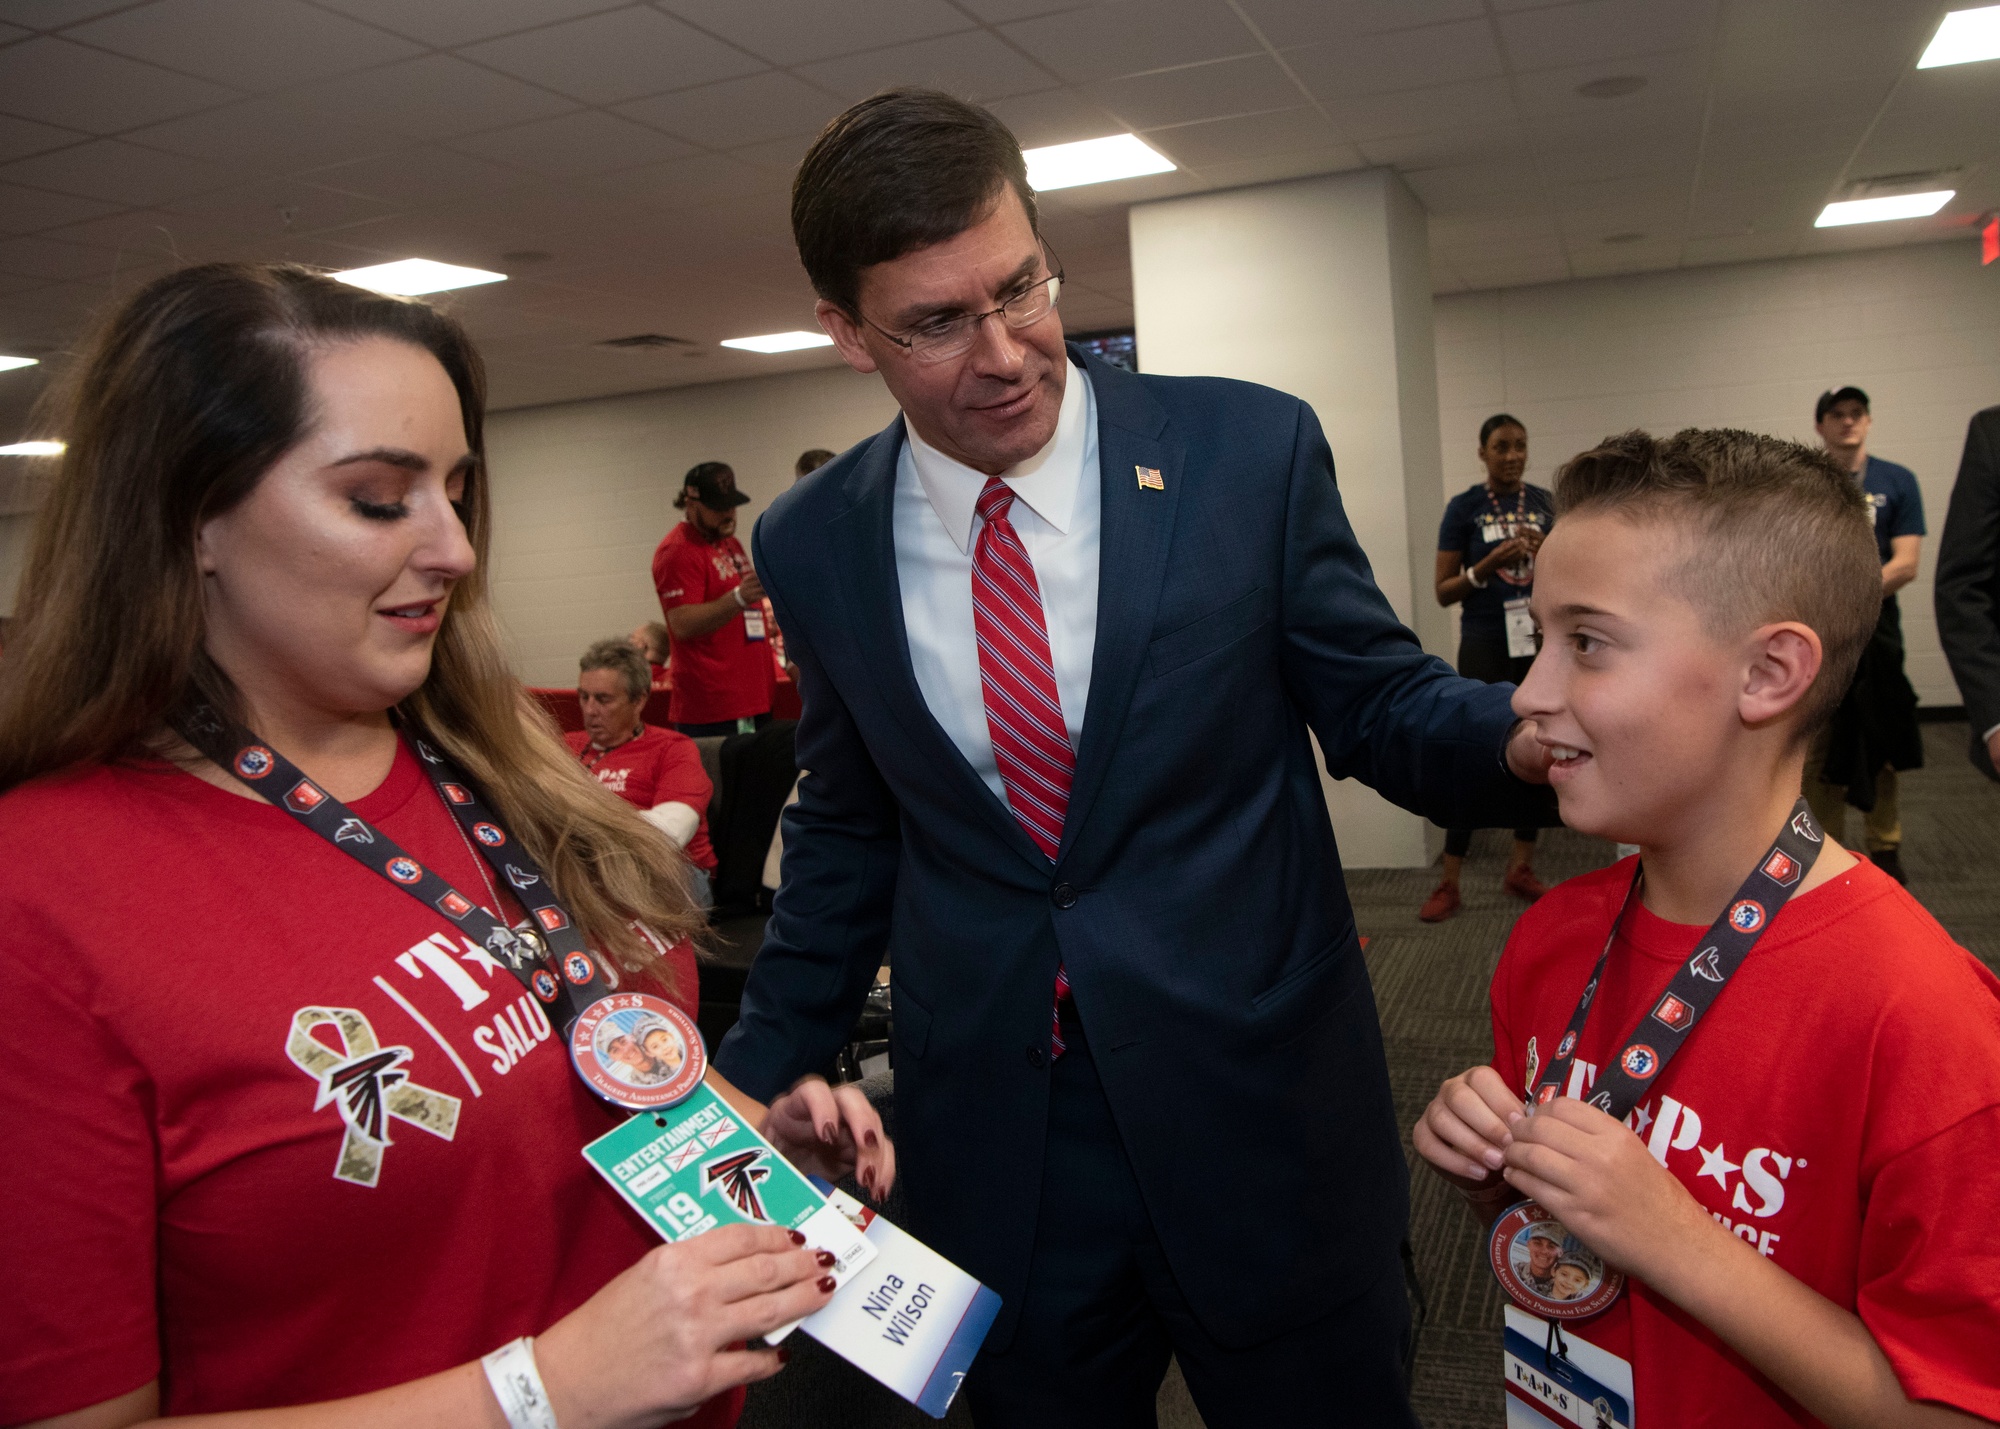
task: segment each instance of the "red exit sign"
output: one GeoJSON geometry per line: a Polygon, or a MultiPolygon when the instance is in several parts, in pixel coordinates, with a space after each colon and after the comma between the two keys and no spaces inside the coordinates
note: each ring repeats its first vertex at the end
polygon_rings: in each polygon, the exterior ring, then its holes
{"type": "Polygon", "coordinates": [[[1989,215],[1983,221],[1981,227],[1982,255],[1982,266],[1989,265],[2000,259],[2000,215],[1989,215]]]}

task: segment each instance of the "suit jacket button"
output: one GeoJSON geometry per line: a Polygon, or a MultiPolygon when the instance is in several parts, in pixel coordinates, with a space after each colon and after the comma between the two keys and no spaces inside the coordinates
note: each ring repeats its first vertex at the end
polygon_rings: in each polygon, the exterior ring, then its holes
{"type": "Polygon", "coordinates": [[[1026,1049],[1025,1055],[1027,1063],[1033,1068],[1040,1069],[1045,1065],[1046,1055],[1043,1049],[1038,1045],[1029,1045],[1026,1049]]]}
{"type": "Polygon", "coordinates": [[[1055,906],[1060,909],[1068,909],[1074,907],[1078,900],[1078,894],[1072,885],[1065,882],[1055,885],[1052,891],[1052,900],[1055,906]]]}

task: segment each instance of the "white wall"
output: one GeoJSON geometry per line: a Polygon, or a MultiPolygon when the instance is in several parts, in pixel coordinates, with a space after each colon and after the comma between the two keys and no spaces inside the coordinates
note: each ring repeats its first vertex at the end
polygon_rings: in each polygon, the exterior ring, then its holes
{"type": "Polygon", "coordinates": [[[1935,552],[1969,416],[2000,401],[2000,268],[1981,270],[1971,243],[1948,243],[1582,281],[1441,297],[1436,302],[1441,432],[1448,495],[1484,478],[1475,454],[1479,423],[1502,409],[1522,418],[1530,432],[1530,479],[1545,485],[1563,460],[1609,434],[1638,426],[1662,435],[1686,426],[1733,426],[1814,442],[1813,405],[1819,392],[1852,382],[1870,393],[1874,418],[1870,452],[1912,468],[1921,482],[1928,528],[1920,575],[1901,598],[1910,677],[1925,704],[1961,703],[1938,645],[1930,595],[1935,552]]]}
{"type": "Polygon", "coordinates": [[[753,520],[789,484],[798,453],[815,446],[842,450],[886,425],[897,409],[879,380],[842,367],[497,413],[489,421],[488,444],[496,527],[492,559],[494,601],[518,672],[531,684],[573,685],[577,659],[589,642],[661,617],[650,576],[651,555],[662,536],[681,517],[670,503],[688,469],[704,459],[728,462],[751,502],[740,509],[738,534],[747,546],[753,520]]]}

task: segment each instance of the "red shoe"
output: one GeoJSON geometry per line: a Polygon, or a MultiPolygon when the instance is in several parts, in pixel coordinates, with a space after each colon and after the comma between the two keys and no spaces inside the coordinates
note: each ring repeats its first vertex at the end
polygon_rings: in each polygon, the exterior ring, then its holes
{"type": "Polygon", "coordinates": [[[1509,870],[1503,881],[1503,887],[1508,891],[1532,903],[1548,892],[1548,888],[1535,875],[1530,865],[1524,863],[1509,870]]]}
{"type": "Polygon", "coordinates": [[[1443,922],[1460,911],[1461,899],[1457,885],[1442,881],[1422,906],[1419,915],[1420,920],[1427,923],[1443,922]]]}

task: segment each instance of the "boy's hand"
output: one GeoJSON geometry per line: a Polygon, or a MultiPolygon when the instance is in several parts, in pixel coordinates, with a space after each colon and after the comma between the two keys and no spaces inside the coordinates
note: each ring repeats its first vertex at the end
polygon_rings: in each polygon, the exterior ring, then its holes
{"type": "Polygon", "coordinates": [[[1503,1151],[1514,1140],[1510,1132],[1524,1123],[1523,1104],[1490,1066],[1480,1065],[1446,1081],[1413,1130],[1414,1147],[1442,1176],[1468,1190],[1493,1186],[1504,1164],[1503,1151]]]}
{"type": "Polygon", "coordinates": [[[1693,1236],[1713,1227],[1712,1218],[1627,1126],[1580,1100],[1560,1096],[1541,1107],[1535,1117],[1514,1122],[1512,1141],[1504,1152],[1506,1181],[1524,1195],[1533,1198],[1607,1261],[1652,1283],[1651,1265],[1674,1256],[1693,1236]]]}

